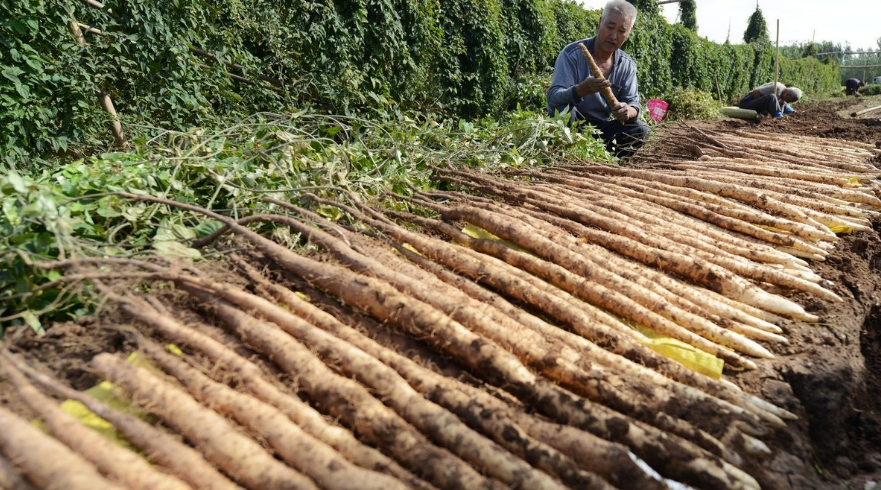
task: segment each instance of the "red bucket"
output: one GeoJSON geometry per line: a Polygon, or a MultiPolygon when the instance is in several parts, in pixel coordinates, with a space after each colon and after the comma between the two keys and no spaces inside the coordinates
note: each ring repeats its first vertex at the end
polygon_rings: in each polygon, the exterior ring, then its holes
{"type": "Polygon", "coordinates": [[[661,122],[665,115],[669,104],[661,99],[650,99],[647,104],[649,115],[655,122],[661,122]]]}

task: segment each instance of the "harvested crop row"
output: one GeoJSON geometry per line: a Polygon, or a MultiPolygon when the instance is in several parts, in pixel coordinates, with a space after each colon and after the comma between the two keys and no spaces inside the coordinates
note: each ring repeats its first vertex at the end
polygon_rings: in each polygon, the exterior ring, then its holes
{"type": "MultiPolygon", "coordinates": [[[[585,400],[560,393],[557,388],[531,375],[509,353],[494,347],[492,343],[467,331],[459,324],[418,302],[400,295],[383,283],[350,272],[346,273],[327,263],[320,264],[298,255],[246,229],[229,219],[192,206],[175,205],[206,214],[225,223],[237,234],[245,237],[282,267],[351,304],[362,308],[376,318],[391,322],[414,335],[421,336],[492,382],[504,384],[514,393],[550,416],[559,417],[603,435],[621,440],[652,463],[663,463],[662,471],[676,472],[687,481],[705,482],[715,481],[722,485],[751,487],[755,484],[745,475],[722,463],[709,458],[684,442],[612,414],[605,415],[595,407],[590,408],[585,400]],[[628,429],[613,436],[609,431],[612,423],[617,425],[622,421],[628,429]],[[677,462],[680,456],[690,460],[685,466],[677,462]]],[[[156,200],[142,196],[128,196],[140,200],[156,200]]]]}
{"type": "MultiPolygon", "coordinates": [[[[561,290],[551,287],[546,283],[497,259],[407,230],[381,217],[380,213],[364,208],[374,216],[369,217],[349,207],[336,204],[361,220],[377,228],[416,249],[425,256],[481,283],[486,283],[516,299],[531,305],[579,333],[608,349],[636,362],[632,368],[622,370],[638,375],[646,373],[645,365],[669,376],[727,400],[749,407],[751,403],[743,400],[728,389],[703,376],[697,376],[680,365],[654,353],[631,339],[641,337],[638,333],[628,329],[632,336],[622,335],[617,332],[620,327],[615,319],[585,303],[574,300],[561,290]]],[[[622,358],[591,348],[595,344],[585,341],[575,341],[581,338],[555,328],[543,328],[541,323],[530,322],[527,315],[522,324],[532,326],[544,336],[560,338],[563,342],[573,342],[586,358],[586,353],[593,353],[590,357],[606,365],[618,367],[628,363],[622,358]]],[[[413,219],[398,213],[388,213],[406,219],[413,219]]]]}
{"type": "MultiPolygon", "coordinates": [[[[658,391],[651,385],[631,386],[611,373],[592,365],[583,369],[560,355],[560,346],[521,325],[491,307],[487,308],[463,293],[442,283],[437,283],[432,287],[426,285],[424,281],[411,278],[404,274],[395,272],[396,267],[387,267],[383,264],[353,250],[342,241],[316,229],[312,229],[295,222],[290,222],[291,226],[310,237],[311,241],[321,244],[359,271],[371,273],[388,281],[402,291],[435,306],[480,335],[486,336],[513,353],[528,366],[566,387],[593,400],[666,430],[694,440],[704,441],[704,447],[710,449],[719,445],[678,421],[669,419],[664,415],[665,405],[661,403],[663,396],[652,395],[658,391]],[[654,407],[649,411],[643,411],[643,407],[654,407]]],[[[312,219],[321,220],[316,215],[312,219]]]]}

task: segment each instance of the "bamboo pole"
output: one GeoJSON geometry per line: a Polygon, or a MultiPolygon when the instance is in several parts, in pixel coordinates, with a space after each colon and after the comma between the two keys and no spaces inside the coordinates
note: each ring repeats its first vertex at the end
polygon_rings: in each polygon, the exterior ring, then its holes
{"type": "Polygon", "coordinates": [[[851,117],[855,118],[856,117],[863,114],[881,109],[881,105],[873,107],[864,109],[863,109],[859,111],[851,113],[851,117]]]}
{"type": "MultiPolygon", "coordinates": [[[[117,146],[128,149],[129,145],[124,135],[121,124],[111,98],[103,91],[98,91],[96,95],[101,106],[111,117],[110,126],[112,132],[117,146]]],[[[73,17],[72,12],[69,12],[70,16],[70,20],[68,23],[68,28],[76,42],[80,46],[86,46],[84,33],[80,28],[80,24],[73,17]]]]}
{"type": "MultiPolygon", "coordinates": [[[[777,19],[776,45],[775,63],[774,72],[774,91],[776,95],[779,72],[779,42],[780,24],[780,20],[777,19]]],[[[778,107],[780,103],[778,99],[778,107]]],[[[782,97],[782,92],[779,96],[782,97]]]]}

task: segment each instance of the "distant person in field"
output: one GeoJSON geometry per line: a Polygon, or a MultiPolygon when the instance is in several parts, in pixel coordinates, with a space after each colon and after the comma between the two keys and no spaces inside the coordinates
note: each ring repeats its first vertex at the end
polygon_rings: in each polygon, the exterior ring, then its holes
{"type": "Polygon", "coordinates": [[[771,115],[776,118],[795,112],[790,104],[800,99],[802,95],[802,91],[795,87],[786,87],[783,83],[778,83],[770,82],[755,88],[742,99],[737,107],[752,110],[764,115],[771,115]]]}
{"type": "Polygon", "coordinates": [[[846,95],[853,95],[857,97],[860,97],[859,89],[865,85],[866,83],[856,78],[849,78],[845,82],[846,95]]]}
{"type": "Polygon", "coordinates": [[[605,5],[596,36],[569,44],[561,51],[556,60],[552,81],[547,93],[548,111],[550,115],[569,109],[572,120],[585,120],[599,130],[608,151],[613,152],[620,158],[628,158],[644,142],[650,131],[647,125],[637,120],[641,109],[637,86],[637,71],[635,63],[630,56],[620,49],[631,33],[637,13],[633,5],[624,0],[611,0],[605,5]],[[579,47],[578,43],[584,43],[604,75],[605,80],[594,78],[579,47]],[[599,92],[609,86],[620,103],[611,108],[599,92]]]}

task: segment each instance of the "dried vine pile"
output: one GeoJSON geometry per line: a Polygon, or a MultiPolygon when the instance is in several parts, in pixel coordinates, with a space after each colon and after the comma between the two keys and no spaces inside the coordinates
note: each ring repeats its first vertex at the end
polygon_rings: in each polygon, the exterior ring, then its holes
{"type": "Polygon", "coordinates": [[[137,367],[110,353],[98,354],[89,365],[159,423],[152,425],[74,390],[19,354],[0,349],[0,376],[16,387],[16,397],[46,424],[48,435],[11,411],[0,406],[0,488],[394,489],[398,488],[649,489],[760,489],[768,448],[761,439],[795,416],[724,381],[691,370],[649,348],[648,330],[721,358],[727,369],[749,369],[787,339],[781,326],[818,320],[794,299],[806,294],[829,301],[840,300],[809,267],[835,247],[836,233],[867,231],[879,208],[876,168],[864,163],[874,149],[842,141],[741,134],[702,134],[702,154],[683,136],[680,148],[698,158],[690,161],[658,159],[651,165],[620,167],[584,165],[496,175],[449,169],[435,171],[457,191],[427,191],[399,197],[411,212],[381,210],[350,199],[350,205],[310,196],[313,204],[337,207],[352,219],[344,227],[284,201],[267,199],[275,213],[234,220],[197,207],[144,196],[124,196],[179,207],[222,221],[224,228],[198,245],[203,246],[229,231],[239,252],[223,263],[240,275],[235,283],[220,279],[207,268],[156,261],[93,259],[40,264],[64,270],[66,281],[88,280],[138,328],[128,331],[156,370],[137,367]],[[51,398],[78,400],[110,423],[154,465],[81,426],[51,398]],[[310,246],[294,252],[247,228],[249,222],[286,226],[308,239],[310,246]],[[467,223],[499,238],[476,238],[462,229],[467,223]],[[152,294],[126,292],[133,279],[147,285],[152,294]],[[172,343],[184,349],[185,356],[171,355],[162,345],[172,343]],[[160,292],[171,283],[176,294],[160,292]]]}

